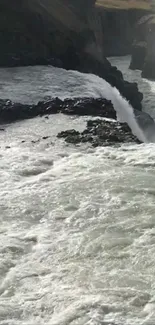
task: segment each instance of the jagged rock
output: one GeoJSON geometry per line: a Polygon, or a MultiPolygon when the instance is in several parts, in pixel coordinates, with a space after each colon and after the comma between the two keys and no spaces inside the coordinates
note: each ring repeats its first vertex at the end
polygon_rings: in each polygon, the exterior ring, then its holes
{"type": "Polygon", "coordinates": [[[65,99],[63,103],[61,112],[66,114],[73,115],[71,114],[83,116],[86,115],[99,116],[116,119],[116,112],[113,107],[112,103],[108,100],[103,98],[95,98],[97,99],[91,98],[77,98],[73,99],[65,99]]]}
{"type": "Polygon", "coordinates": [[[81,143],[85,143],[87,142],[96,147],[97,146],[113,145],[117,143],[132,142],[140,143],[138,139],[132,134],[130,129],[126,123],[121,124],[117,122],[106,121],[104,120],[99,119],[95,120],[90,120],[87,122],[87,126],[85,130],[81,133],[75,130],[69,130],[61,132],[57,135],[59,139],[60,138],[64,138],[67,143],[77,144],[81,143]]]}
{"type": "MultiPolygon", "coordinates": [[[[7,122],[9,122],[8,123],[13,121],[20,120],[33,117],[36,116],[35,106],[33,105],[29,105],[17,103],[14,103],[10,100],[0,100],[0,123],[7,122]]],[[[37,115],[39,115],[38,113],[37,115]]]]}
{"type": "Polygon", "coordinates": [[[39,104],[33,105],[27,105],[18,103],[14,103],[9,100],[0,100],[0,123],[8,122],[7,123],[30,118],[33,118],[37,116],[43,116],[49,114],[63,113],[69,115],[78,115],[83,116],[81,115],[99,116],[116,119],[116,113],[111,102],[111,101],[101,98],[93,99],[95,98],[82,98],[66,99],[63,101],[57,98],[46,101],[41,101],[37,103],[39,104]]]}

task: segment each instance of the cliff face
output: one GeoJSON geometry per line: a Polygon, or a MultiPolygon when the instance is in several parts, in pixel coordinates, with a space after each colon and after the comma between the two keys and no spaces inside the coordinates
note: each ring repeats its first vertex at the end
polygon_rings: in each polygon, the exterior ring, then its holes
{"type": "Polygon", "coordinates": [[[11,4],[9,0],[2,0],[0,3],[0,43],[3,44],[0,55],[0,65],[3,66],[25,65],[30,64],[42,64],[50,62],[52,58],[57,60],[62,58],[70,47],[72,42],[72,46],[79,43],[81,32],[84,36],[87,30],[87,27],[85,19],[79,18],[76,12],[77,8],[72,4],[72,8],[66,4],[67,0],[62,1],[56,0],[54,2],[50,0],[41,1],[37,0],[20,0],[14,0],[11,4]]]}
{"type": "MultiPolygon", "coordinates": [[[[144,6],[145,0],[141,1],[141,7],[131,8],[125,5],[132,2],[125,0],[98,0],[95,7],[95,0],[15,0],[10,2],[9,0],[0,0],[0,41],[3,45],[0,55],[0,66],[7,66],[52,63],[58,65],[64,63],[64,65],[70,67],[72,60],[78,60],[78,54],[82,55],[83,51],[90,52],[99,59],[102,60],[103,56],[114,55],[123,55],[131,52],[131,45],[133,40],[134,28],[135,22],[148,10],[144,6]],[[117,6],[121,3],[120,7],[117,6]]],[[[138,0],[133,2],[137,4],[138,0]]]]}
{"type": "Polygon", "coordinates": [[[137,69],[142,70],[142,76],[146,78],[153,79],[155,79],[155,41],[154,43],[155,37],[155,15],[151,14],[153,15],[148,15],[144,17],[138,22],[136,30],[135,39],[133,45],[132,54],[132,58],[130,66],[131,69],[137,69]]]}
{"type": "Polygon", "coordinates": [[[104,35],[104,44],[103,44],[106,57],[107,56],[117,56],[129,54],[131,53],[132,44],[134,39],[135,33],[135,26],[138,20],[143,16],[149,13],[151,9],[151,0],[96,0],[96,6],[100,14],[102,22],[102,27],[104,35]]]}
{"type": "Polygon", "coordinates": [[[146,10],[138,9],[120,9],[122,10],[106,8],[99,7],[98,9],[100,13],[102,21],[102,27],[104,35],[104,43],[105,55],[108,56],[118,56],[127,55],[131,53],[132,45],[134,39],[135,27],[135,26],[137,22],[142,16],[146,14],[146,10]]]}

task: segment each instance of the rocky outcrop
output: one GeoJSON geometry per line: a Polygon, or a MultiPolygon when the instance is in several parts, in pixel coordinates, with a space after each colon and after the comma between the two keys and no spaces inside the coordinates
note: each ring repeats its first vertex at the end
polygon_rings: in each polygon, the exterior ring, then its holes
{"type": "Polygon", "coordinates": [[[58,138],[64,138],[67,143],[77,144],[82,143],[89,143],[93,146],[95,147],[99,146],[112,145],[120,143],[129,142],[135,142],[139,143],[139,140],[134,136],[132,134],[127,124],[123,123],[124,124],[121,124],[117,122],[105,121],[98,119],[96,120],[90,120],[87,122],[87,126],[85,130],[81,133],[75,130],[70,130],[64,131],[58,134],[58,138]]]}
{"type": "MultiPolygon", "coordinates": [[[[130,129],[124,124],[120,124],[116,122],[116,112],[112,104],[109,100],[102,98],[80,98],[68,99],[62,100],[57,98],[47,100],[38,102],[37,104],[29,105],[18,103],[14,103],[9,100],[0,100],[0,124],[7,124],[26,119],[34,118],[38,116],[40,117],[44,117],[48,119],[50,115],[61,113],[68,115],[83,116],[89,116],[107,118],[112,120],[109,124],[103,123],[101,127],[105,126],[104,133],[105,137],[107,133],[108,143],[112,142],[112,137],[116,134],[116,142],[121,142],[126,141],[135,140],[135,137],[131,136],[131,131],[129,132],[130,136],[128,139],[128,133],[124,135],[124,131],[130,129]],[[125,140],[122,139],[125,135],[125,140]],[[113,123],[115,119],[115,123],[113,123]]],[[[147,113],[136,110],[134,110],[134,115],[138,125],[144,131],[142,131],[147,142],[155,142],[155,123],[153,119],[147,113]]],[[[78,136],[76,141],[90,142],[93,141],[93,144],[96,138],[90,141],[92,137],[91,131],[89,127],[89,132],[86,131],[82,134],[77,133],[73,132],[73,134],[69,133],[69,136],[74,135],[78,136]]],[[[101,134],[97,133],[97,141],[98,145],[101,145],[101,134]]],[[[4,131],[4,126],[0,130],[0,131],[4,131]]],[[[63,135],[68,135],[68,132],[63,135]]]]}
{"type": "Polygon", "coordinates": [[[63,101],[58,98],[47,101],[38,102],[38,104],[34,105],[27,105],[18,103],[14,103],[9,100],[0,100],[0,123],[9,123],[14,122],[18,120],[22,120],[36,117],[37,116],[43,116],[52,114],[61,113],[69,115],[90,116],[97,116],[115,119],[116,117],[116,113],[111,102],[111,101],[101,98],[96,99],[92,98],[84,98],[66,99],[63,101]]]}
{"type": "Polygon", "coordinates": [[[155,79],[155,45],[154,41],[155,37],[155,15],[147,15],[140,20],[137,25],[135,37],[135,40],[133,44],[132,51],[132,57],[130,67],[132,69],[137,69],[142,70],[142,77],[144,77],[150,79],[155,79]]]}

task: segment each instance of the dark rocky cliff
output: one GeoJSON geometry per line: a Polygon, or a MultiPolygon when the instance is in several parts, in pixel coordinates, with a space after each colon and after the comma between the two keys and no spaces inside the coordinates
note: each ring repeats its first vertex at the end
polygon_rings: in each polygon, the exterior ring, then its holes
{"type": "Polygon", "coordinates": [[[56,59],[56,65],[60,59],[65,66],[69,51],[70,53],[74,47],[75,52],[82,47],[91,32],[87,22],[88,8],[90,11],[94,1],[87,3],[87,1],[83,7],[83,14],[79,16],[79,6],[77,1],[61,0],[45,0],[41,1],[37,0],[15,0],[11,2],[8,0],[2,0],[0,3],[0,43],[3,44],[0,55],[0,66],[6,66],[42,64],[51,63],[56,59]]]}
{"type": "Polygon", "coordinates": [[[77,60],[78,54],[82,55],[83,50],[88,51],[102,61],[103,56],[118,55],[122,55],[131,53],[131,46],[133,39],[135,22],[146,13],[148,10],[131,8],[132,9],[113,8],[95,5],[95,0],[39,0],[14,0],[10,2],[9,0],[1,0],[0,5],[0,41],[3,45],[1,49],[0,58],[0,66],[8,66],[34,64],[54,63],[55,60],[57,66],[61,59],[65,66],[72,64],[72,52],[74,52],[74,60],[77,60]]]}
{"type": "Polygon", "coordinates": [[[151,14],[153,15],[148,15],[143,17],[137,24],[134,43],[133,44],[132,53],[132,57],[130,67],[132,69],[137,69],[142,70],[142,76],[146,78],[153,79],[155,79],[155,41],[154,43],[155,37],[155,15],[151,14]]]}
{"type": "Polygon", "coordinates": [[[141,109],[142,94],[138,90],[137,85],[126,82],[123,78],[122,73],[114,67],[112,67],[106,58],[106,54],[116,55],[121,53],[124,54],[129,50],[132,37],[132,32],[130,26],[139,14],[137,12],[130,15],[129,12],[117,11],[109,10],[99,6],[95,7],[95,0],[88,0],[84,1],[80,0],[15,0],[11,2],[8,0],[1,0],[0,5],[0,43],[3,44],[0,53],[0,66],[16,66],[27,65],[50,64],[67,69],[74,69],[82,72],[93,73],[98,75],[106,80],[120,91],[123,96],[127,98],[134,108],[141,109]],[[128,37],[124,36],[128,33],[128,37]]]}
{"type": "Polygon", "coordinates": [[[106,8],[99,7],[98,9],[102,22],[102,28],[104,37],[103,40],[104,52],[106,56],[121,56],[131,54],[132,44],[134,39],[135,33],[135,26],[138,20],[149,11],[141,9],[116,9],[106,8]]]}

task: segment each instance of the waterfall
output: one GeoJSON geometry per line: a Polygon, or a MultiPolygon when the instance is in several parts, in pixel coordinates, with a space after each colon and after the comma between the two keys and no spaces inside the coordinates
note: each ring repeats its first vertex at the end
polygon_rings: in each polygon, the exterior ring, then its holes
{"type": "Polygon", "coordinates": [[[126,122],[129,126],[132,131],[132,132],[140,141],[144,142],[148,142],[149,140],[146,136],[142,129],[140,127],[136,118],[135,117],[134,111],[132,107],[126,99],[122,97],[119,91],[114,87],[113,87],[107,82],[103,79],[95,75],[89,74],[91,75],[87,75],[87,79],[88,77],[91,84],[92,85],[93,83],[93,91],[92,95],[95,97],[103,97],[111,101],[117,114],[117,120],[121,122],[126,122]]]}

